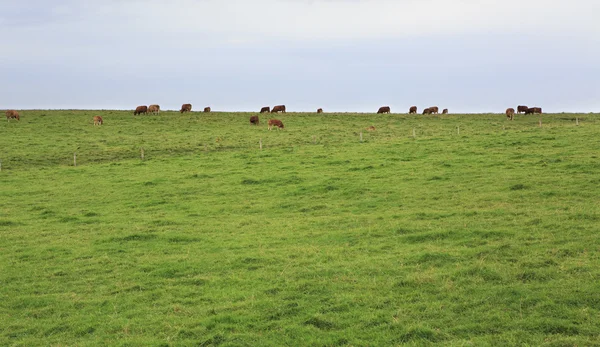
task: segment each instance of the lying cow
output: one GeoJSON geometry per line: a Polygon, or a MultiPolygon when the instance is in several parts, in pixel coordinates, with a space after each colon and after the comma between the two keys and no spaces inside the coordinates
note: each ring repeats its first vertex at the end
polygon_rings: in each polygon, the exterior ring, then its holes
{"type": "Polygon", "coordinates": [[[280,129],[284,129],[284,126],[281,120],[275,119],[269,119],[268,124],[268,129],[271,130],[274,126],[279,128],[280,129]]]}

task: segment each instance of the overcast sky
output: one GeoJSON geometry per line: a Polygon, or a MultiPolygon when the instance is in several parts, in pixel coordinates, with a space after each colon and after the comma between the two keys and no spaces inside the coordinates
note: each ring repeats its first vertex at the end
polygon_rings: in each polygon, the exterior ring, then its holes
{"type": "Polygon", "coordinates": [[[223,111],[255,111],[266,105],[286,104],[289,111],[313,111],[320,106],[327,111],[373,112],[381,105],[390,105],[393,112],[407,112],[409,106],[449,108],[451,112],[500,112],[520,104],[543,107],[545,112],[600,111],[600,0],[214,0],[38,0],[0,0],[0,109],[63,108],[100,109],[132,109],[139,105],[157,103],[164,109],[179,109],[182,103],[192,103],[195,110],[208,106],[223,111]]]}

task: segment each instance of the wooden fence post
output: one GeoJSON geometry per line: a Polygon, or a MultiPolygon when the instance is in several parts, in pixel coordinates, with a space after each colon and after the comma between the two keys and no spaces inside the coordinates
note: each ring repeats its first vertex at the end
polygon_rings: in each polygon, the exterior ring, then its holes
{"type": "Polygon", "coordinates": [[[260,138],[259,141],[259,147],[261,151],[263,148],[262,142],[262,138],[260,138]]]}
{"type": "Polygon", "coordinates": [[[416,138],[416,132],[414,127],[412,130],[412,134],[413,138],[416,138]]]}
{"type": "Polygon", "coordinates": [[[77,165],[76,161],[77,157],[77,155],[75,151],[74,154],[73,158],[74,166],[75,168],[77,165]]]}
{"type": "Polygon", "coordinates": [[[457,126],[457,135],[460,135],[460,128],[461,127],[457,126]]]}
{"type": "Polygon", "coordinates": [[[144,160],[144,149],[145,148],[141,147],[141,160],[144,160]]]}
{"type": "Polygon", "coordinates": [[[577,116],[576,119],[576,125],[579,126],[579,121],[577,116]]]}

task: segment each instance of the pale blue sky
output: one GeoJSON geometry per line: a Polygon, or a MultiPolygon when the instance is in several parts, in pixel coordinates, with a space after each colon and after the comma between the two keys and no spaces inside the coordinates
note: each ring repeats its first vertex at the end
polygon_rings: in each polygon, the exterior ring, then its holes
{"type": "Polygon", "coordinates": [[[136,105],[158,103],[165,109],[178,109],[182,103],[192,103],[196,110],[206,106],[225,111],[255,111],[266,105],[286,104],[289,111],[313,111],[320,106],[327,111],[370,112],[382,105],[390,105],[393,112],[406,112],[411,105],[422,107],[434,105],[456,112],[501,112],[518,104],[543,107],[546,112],[600,112],[600,0],[549,1],[533,0],[259,0],[255,1],[213,0],[138,1],[134,0],[60,0],[56,1],[0,0],[0,108],[76,108],[133,109],[136,105]]]}

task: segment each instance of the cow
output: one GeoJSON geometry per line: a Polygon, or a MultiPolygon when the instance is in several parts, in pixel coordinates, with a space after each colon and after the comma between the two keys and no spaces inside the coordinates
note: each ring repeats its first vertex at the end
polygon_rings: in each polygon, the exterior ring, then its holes
{"type": "Polygon", "coordinates": [[[205,107],[203,111],[205,113],[209,113],[211,112],[211,108],[209,107],[205,107]]]}
{"type": "Polygon", "coordinates": [[[442,114],[448,114],[448,109],[443,109],[442,114]]]}
{"type": "Polygon", "coordinates": [[[320,113],[318,114],[323,113],[323,109],[322,108],[318,108],[320,109],[317,109],[317,113],[320,113]]]}
{"type": "Polygon", "coordinates": [[[433,110],[432,112],[431,108],[427,108],[425,109],[424,109],[422,114],[424,115],[428,115],[432,114],[433,110]]]}
{"type": "Polygon", "coordinates": [[[284,105],[277,105],[272,108],[271,113],[277,113],[279,112],[286,113],[286,106],[284,105]]]}
{"type": "Polygon", "coordinates": [[[148,107],[148,113],[152,113],[157,114],[160,112],[160,106],[156,104],[153,104],[148,107]]]}
{"type": "Polygon", "coordinates": [[[378,109],[377,114],[391,113],[391,110],[389,106],[383,106],[378,109]]]}
{"type": "Polygon", "coordinates": [[[259,117],[255,115],[256,116],[251,116],[250,119],[250,124],[253,125],[259,125],[259,117]]]}
{"type": "Polygon", "coordinates": [[[148,110],[148,107],[146,106],[139,106],[135,108],[134,115],[138,115],[144,113],[142,114],[147,114],[148,110]]]}
{"type": "Polygon", "coordinates": [[[100,116],[95,116],[94,115],[93,120],[95,126],[97,125],[99,126],[103,124],[103,118],[100,116]]]}
{"type": "Polygon", "coordinates": [[[191,112],[192,106],[191,104],[183,104],[181,107],[180,113],[189,112],[191,112]]]}
{"type": "Polygon", "coordinates": [[[20,117],[19,113],[15,110],[7,110],[5,114],[6,114],[7,121],[10,121],[11,118],[13,118],[19,121],[20,121],[20,117]]]}
{"type": "Polygon", "coordinates": [[[525,113],[527,112],[528,108],[528,106],[520,105],[517,108],[517,112],[518,114],[525,113]]]}
{"type": "Polygon", "coordinates": [[[539,107],[531,107],[533,108],[529,108],[525,111],[525,115],[532,114],[540,114],[542,113],[542,109],[539,107]]]}
{"type": "Polygon", "coordinates": [[[262,107],[260,111],[260,113],[270,113],[270,110],[269,106],[264,106],[266,107],[262,107]]]}
{"type": "Polygon", "coordinates": [[[373,126],[370,126],[365,129],[368,131],[374,131],[377,129],[373,126]]]}
{"type": "Polygon", "coordinates": [[[416,114],[417,112],[417,106],[411,106],[409,110],[409,114],[416,114]]]}
{"type": "Polygon", "coordinates": [[[279,128],[280,129],[284,129],[284,126],[281,120],[275,119],[269,119],[268,122],[268,129],[271,130],[274,126],[279,128]]]}
{"type": "Polygon", "coordinates": [[[508,119],[510,120],[514,120],[514,115],[515,111],[514,108],[507,108],[505,112],[508,119]]]}
{"type": "Polygon", "coordinates": [[[439,112],[439,108],[436,106],[431,107],[429,108],[431,112],[431,114],[438,114],[439,112]]]}

